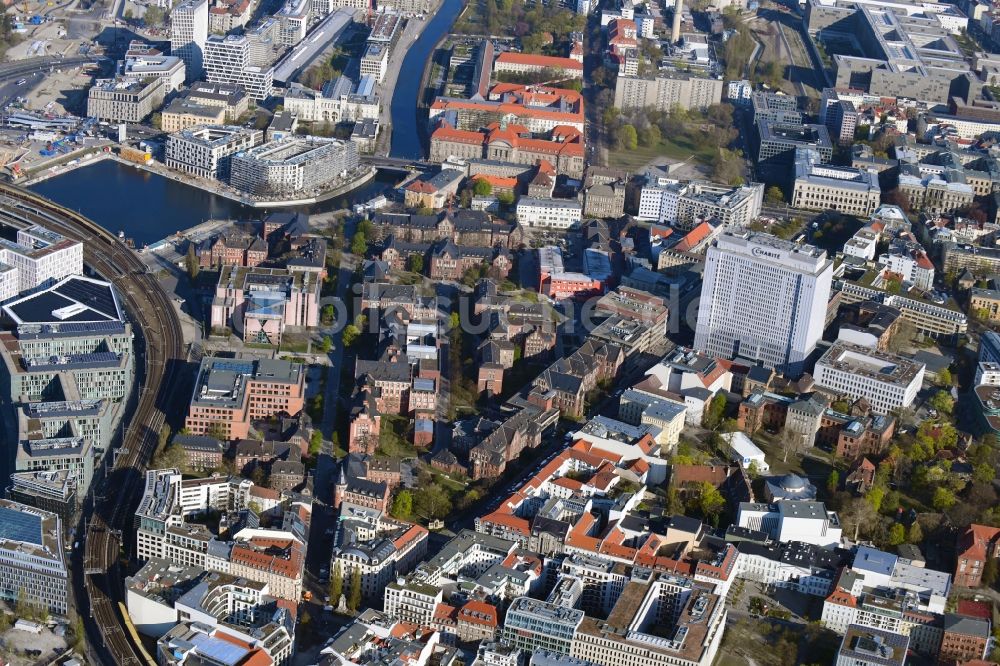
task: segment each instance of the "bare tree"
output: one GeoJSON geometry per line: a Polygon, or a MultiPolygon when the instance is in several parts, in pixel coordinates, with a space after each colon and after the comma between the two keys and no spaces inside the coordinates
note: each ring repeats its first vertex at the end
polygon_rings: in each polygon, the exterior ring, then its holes
{"type": "Polygon", "coordinates": [[[783,462],[787,462],[789,455],[793,453],[798,454],[805,448],[805,436],[801,433],[796,432],[787,427],[783,428],[779,436],[779,442],[782,452],[783,458],[783,462]]]}

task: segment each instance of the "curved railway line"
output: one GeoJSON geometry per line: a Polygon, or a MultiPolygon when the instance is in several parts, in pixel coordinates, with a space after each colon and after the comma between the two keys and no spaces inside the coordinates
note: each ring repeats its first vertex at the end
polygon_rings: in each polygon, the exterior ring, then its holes
{"type": "Polygon", "coordinates": [[[127,539],[144,484],[143,471],[158,445],[158,435],[181,379],[181,371],[185,360],[182,331],[175,309],[166,294],[133,251],[112,234],[85,217],[24,189],[0,184],[0,212],[37,223],[84,244],[84,263],[104,279],[114,284],[122,298],[135,335],[137,400],[131,399],[123,417],[124,429],[121,445],[107,454],[114,457],[104,466],[107,472],[85,503],[83,513],[87,525],[81,569],[74,570],[77,610],[85,620],[89,643],[102,660],[124,665],[150,663],[150,658],[136,638],[124,608],[124,579],[119,564],[123,533],[127,539]]]}

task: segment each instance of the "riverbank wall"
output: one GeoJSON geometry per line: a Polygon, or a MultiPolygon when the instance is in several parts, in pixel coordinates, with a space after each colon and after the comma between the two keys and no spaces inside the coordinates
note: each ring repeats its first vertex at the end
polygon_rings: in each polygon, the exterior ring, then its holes
{"type": "Polygon", "coordinates": [[[342,195],[367,184],[375,178],[378,170],[374,167],[369,167],[356,176],[317,196],[297,199],[279,200],[259,200],[225,187],[221,187],[219,183],[190,177],[186,174],[180,174],[158,163],[142,164],[127,160],[114,153],[98,151],[67,163],[55,166],[17,183],[20,187],[28,187],[79,168],[95,164],[103,160],[110,160],[166,178],[172,179],[190,186],[253,208],[263,209],[295,207],[316,204],[342,195]]]}

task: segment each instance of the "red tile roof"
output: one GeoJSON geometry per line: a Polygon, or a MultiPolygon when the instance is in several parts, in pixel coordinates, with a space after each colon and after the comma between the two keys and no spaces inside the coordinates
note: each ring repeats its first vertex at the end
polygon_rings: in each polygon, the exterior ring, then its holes
{"type": "Polygon", "coordinates": [[[691,230],[677,245],[675,249],[679,251],[689,251],[703,241],[713,232],[714,228],[707,222],[702,222],[691,230]]]}
{"type": "Polygon", "coordinates": [[[496,63],[506,63],[538,67],[550,69],[564,69],[577,70],[582,73],[583,67],[580,62],[567,58],[512,52],[506,52],[499,55],[496,59],[496,63]]]}
{"type": "Polygon", "coordinates": [[[477,624],[487,626],[494,628],[498,627],[497,610],[493,605],[481,601],[473,600],[466,603],[459,611],[458,616],[459,620],[472,624],[477,624]]]}

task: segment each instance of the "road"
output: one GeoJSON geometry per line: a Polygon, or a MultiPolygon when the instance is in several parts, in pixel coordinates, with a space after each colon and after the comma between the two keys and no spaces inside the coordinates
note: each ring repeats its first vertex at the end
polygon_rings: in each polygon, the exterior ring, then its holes
{"type": "Polygon", "coordinates": [[[84,534],[84,549],[74,548],[71,565],[77,609],[85,623],[89,643],[100,662],[118,664],[141,663],[141,648],[129,637],[119,603],[124,601],[124,575],[120,569],[119,552],[124,538],[126,552],[131,541],[132,519],[144,485],[143,468],[156,449],[159,431],[172,407],[184,375],[183,343],[179,321],[172,303],[137,255],[107,231],[82,216],[23,189],[0,184],[0,204],[27,222],[36,222],[84,244],[84,263],[94,272],[116,285],[133,326],[137,362],[135,387],[122,421],[128,425],[122,442],[99,469],[84,504],[78,534],[84,534]]]}
{"type": "Polygon", "coordinates": [[[44,56],[0,65],[0,108],[5,107],[17,98],[24,95],[41,82],[41,77],[53,69],[59,69],[97,62],[97,57],[82,56],[67,58],[62,58],[51,56],[44,56]],[[19,82],[24,79],[24,83],[19,82]]]}

